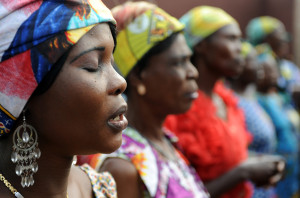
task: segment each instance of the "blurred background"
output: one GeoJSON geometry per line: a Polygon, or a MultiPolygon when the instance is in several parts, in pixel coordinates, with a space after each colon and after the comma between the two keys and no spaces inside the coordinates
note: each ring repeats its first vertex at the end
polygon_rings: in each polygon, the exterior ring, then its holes
{"type": "MultiPolygon", "coordinates": [[[[203,5],[208,5],[222,8],[236,19],[239,21],[243,33],[245,33],[245,28],[248,22],[253,18],[258,16],[267,15],[275,17],[282,21],[285,25],[287,30],[292,36],[292,40],[290,44],[290,59],[295,62],[299,67],[300,63],[300,0],[148,0],[148,1],[156,4],[160,7],[165,10],[172,15],[178,18],[192,8],[196,6],[203,5]]],[[[110,9],[117,5],[125,2],[129,0],[102,0],[110,9]]]]}

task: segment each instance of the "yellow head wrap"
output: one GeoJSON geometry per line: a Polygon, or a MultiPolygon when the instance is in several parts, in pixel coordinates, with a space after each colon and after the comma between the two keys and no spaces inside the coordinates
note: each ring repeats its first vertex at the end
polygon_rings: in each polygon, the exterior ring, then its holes
{"type": "Polygon", "coordinates": [[[117,40],[118,45],[117,46],[114,55],[116,65],[123,76],[126,77],[131,70],[142,57],[154,46],[160,42],[164,40],[172,34],[180,31],[184,29],[184,25],[180,23],[177,19],[171,16],[161,9],[156,7],[152,8],[145,11],[135,18],[129,23],[118,33],[117,40]]]}
{"type": "Polygon", "coordinates": [[[188,12],[182,17],[180,19],[181,22],[185,24],[186,28],[185,29],[185,37],[189,46],[191,49],[198,43],[218,30],[223,27],[230,24],[238,24],[237,21],[228,14],[223,10],[219,8],[208,6],[200,6],[192,9],[188,12]]]}

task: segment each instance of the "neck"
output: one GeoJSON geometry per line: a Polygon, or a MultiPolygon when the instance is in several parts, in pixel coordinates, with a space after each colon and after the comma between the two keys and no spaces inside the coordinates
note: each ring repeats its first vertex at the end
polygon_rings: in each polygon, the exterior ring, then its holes
{"type": "Polygon", "coordinates": [[[249,86],[250,84],[245,83],[237,80],[235,80],[231,82],[230,81],[230,85],[233,90],[237,93],[239,94],[243,94],[249,86]]]}
{"type": "Polygon", "coordinates": [[[204,92],[207,96],[212,97],[212,95],[215,84],[222,76],[221,76],[211,69],[209,67],[201,58],[197,58],[195,62],[195,65],[198,70],[199,74],[199,76],[197,80],[197,83],[200,90],[204,92]]]}
{"type": "MultiPolygon", "coordinates": [[[[34,197],[54,198],[66,198],[67,193],[68,179],[72,162],[72,156],[64,157],[56,155],[49,150],[47,150],[47,147],[42,147],[47,143],[43,143],[43,139],[39,139],[39,145],[42,155],[37,161],[39,167],[37,172],[33,176],[35,182],[33,186],[23,188],[21,185],[21,177],[15,174],[15,169],[16,165],[11,162],[10,158],[12,150],[12,133],[10,136],[0,142],[0,147],[1,151],[7,151],[4,153],[0,153],[1,157],[0,170],[8,182],[9,181],[13,187],[25,197],[29,197],[36,198],[34,197]]],[[[4,193],[7,194],[11,193],[1,181],[0,186],[0,194],[4,193]]]]}
{"type": "Polygon", "coordinates": [[[138,96],[137,94],[133,93],[128,97],[128,113],[127,117],[128,119],[129,125],[134,128],[145,137],[151,140],[156,141],[161,141],[164,135],[162,128],[165,119],[167,115],[160,112],[161,107],[153,107],[155,106],[148,103],[142,98],[144,96],[138,96]]]}

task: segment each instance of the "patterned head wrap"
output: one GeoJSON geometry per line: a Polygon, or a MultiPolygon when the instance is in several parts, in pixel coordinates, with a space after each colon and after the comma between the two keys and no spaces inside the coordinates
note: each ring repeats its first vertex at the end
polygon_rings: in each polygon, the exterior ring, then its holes
{"type": "Polygon", "coordinates": [[[249,22],[246,28],[246,33],[247,37],[252,44],[255,45],[260,44],[267,35],[271,34],[275,30],[279,28],[283,28],[285,30],[284,24],[276,18],[268,16],[262,16],[253,19],[249,22]]]}
{"type": "Polygon", "coordinates": [[[191,49],[198,43],[204,39],[211,35],[218,30],[223,27],[230,24],[238,24],[237,21],[223,10],[219,8],[207,6],[200,6],[194,8],[189,11],[183,16],[180,19],[181,22],[185,24],[186,27],[184,33],[185,33],[185,37],[189,46],[191,49]]]}
{"type": "Polygon", "coordinates": [[[249,42],[243,41],[242,44],[241,53],[243,57],[244,58],[245,58],[250,54],[252,50],[256,50],[254,48],[249,42]]]}
{"type": "Polygon", "coordinates": [[[113,14],[116,19],[118,24],[121,29],[117,36],[117,42],[118,44],[114,53],[114,58],[116,65],[123,76],[126,77],[131,70],[144,55],[153,47],[160,42],[164,40],[174,33],[183,30],[184,25],[180,23],[177,19],[171,16],[161,9],[151,4],[144,2],[130,2],[117,7],[112,10],[113,14]]]}
{"type": "Polygon", "coordinates": [[[10,1],[1,1],[0,4],[0,99],[0,136],[9,133],[13,126],[14,121],[18,118],[29,98],[38,85],[55,62],[69,49],[88,31],[98,23],[107,22],[115,23],[110,10],[103,4],[101,0],[68,0],[52,1],[30,0],[14,0],[10,1]]]}

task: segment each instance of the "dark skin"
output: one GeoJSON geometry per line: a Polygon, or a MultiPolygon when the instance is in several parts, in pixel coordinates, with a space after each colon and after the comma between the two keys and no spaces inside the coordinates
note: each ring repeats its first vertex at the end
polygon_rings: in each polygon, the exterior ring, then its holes
{"type": "Polygon", "coordinates": [[[256,84],[258,78],[261,76],[258,70],[259,70],[261,66],[260,65],[257,60],[257,54],[255,50],[253,48],[245,58],[245,62],[243,71],[241,75],[236,79],[230,81],[231,88],[236,92],[243,95],[249,85],[254,84],[256,84]]]}
{"type": "MultiPolygon", "coordinates": [[[[276,55],[278,60],[283,59],[287,59],[290,54],[289,51],[289,43],[287,40],[286,35],[287,33],[283,26],[279,26],[278,28],[274,30],[271,34],[267,35],[263,42],[265,42],[269,44],[276,55]]],[[[293,100],[299,112],[300,106],[300,87],[299,85],[295,85],[293,88],[292,95],[293,100]]]]}
{"type": "Polygon", "coordinates": [[[257,82],[257,89],[260,93],[265,94],[271,93],[276,91],[277,80],[279,76],[279,73],[276,61],[272,56],[268,56],[261,64],[264,72],[265,73],[264,78],[257,82]]]}
{"type": "MultiPolygon", "coordinates": [[[[174,43],[166,50],[159,54],[152,56],[147,63],[146,68],[142,71],[140,75],[133,71],[128,76],[130,84],[128,85],[130,90],[128,97],[128,104],[129,108],[128,115],[129,124],[143,135],[143,136],[159,145],[164,151],[170,155],[174,155],[173,151],[167,143],[163,139],[164,134],[162,127],[167,114],[182,113],[189,109],[193,100],[190,93],[196,93],[197,87],[195,80],[198,75],[197,71],[190,61],[191,52],[186,43],[183,35],[179,34],[175,39],[174,43]],[[137,91],[137,86],[142,83],[146,88],[146,95],[140,95],[137,91]]],[[[137,171],[133,164],[125,160],[114,158],[108,158],[99,171],[108,171],[112,173],[117,183],[118,196],[121,198],[134,198],[143,197],[141,188],[142,184],[141,180],[137,171]]]]}
{"type": "MultiPolygon", "coordinates": [[[[112,65],[112,54],[114,46],[113,38],[109,27],[107,23],[103,23],[96,26],[83,36],[71,50],[69,55],[56,79],[52,85],[44,94],[32,97],[28,102],[26,108],[26,121],[36,128],[39,138],[39,147],[42,153],[41,158],[37,160],[39,167],[38,173],[34,174],[35,183],[32,187],[26,188],[22,188],[20,184],[20,177],[16,176],[14,169],[15,165],[11,162],[10,158],[12,149],[12,133],[8,138],[0,140],[0,147],[1,151],[8,151],[0,153],[0,169],[7,179],[24,197],[37,198],[65,198],[66,196],[78,198],[85,197],[93,197],[91,184],[89,178],[82,170],[75,166],[71,166],[74,155],[101,152],[111,152],[117,149],[121,145],[122,137],[122,129],[118,130],[111,127],[109,119],[119,109],[128,108],[121,94],[126,89],[126,82],[114,69],[112,65]]],[[[12,193],[2,183],[0,186],[0,197],[13,197],[12,193]]],[[[119,124],[123,124],[123,128],[127,126],[127,121],[124,117],[119,124]]],[[[16,126],[23,122],[21,115],[16,126]]]]}
{"type": "MultiPolygon", "coordinates": [[[[199,73],[199,78],[196,80],[200,90],[204,92],[208,97],[212,97],[213,89],[216,82],[224,77],[235,77],[241,74],[244,69],[240,66],[244,63],[241,56],[241,44],[240,40],[241,36],[241,32],[238,26],[234,24],[219,29],[216,33],[201,42],[194,47],[194,56],[193,61],[199,73]]],[[[259,186],[270,184],[269,180],[271,176],[278,172],[277,166],[281,158],[273,156],[263,156],[259,157],[251,157],[229,171],[215,179],[210,181],[205,181],[205,185],[211,196],[212,197],[218,197],[233,188],[238,184],[246,180],[250,180],[259,186]]]]}

